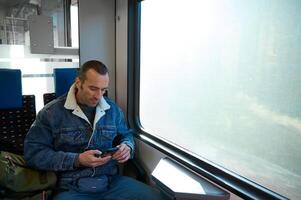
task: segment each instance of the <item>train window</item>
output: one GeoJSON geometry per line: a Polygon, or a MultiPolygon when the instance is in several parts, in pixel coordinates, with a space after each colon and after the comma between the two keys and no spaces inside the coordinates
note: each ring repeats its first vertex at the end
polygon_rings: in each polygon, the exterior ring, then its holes
{"type": "Polygon", "coordinates": [[[167,0],[147,0],[141,2],[140,78],[140,100],[139,111],[141,124],[148,133],[188,150],[199,158],[205,158],[220,166],[276,192],[292,199],[301,199],[301,92],[300,88],[301,80],[301,61],[300,57],[301,47],[300,29],[301,25],[301,2],[292,0],[282,1],[269,0],[265,1],[257,0],[244,1],[230,0],[191,0],[187,1],[167,0]]]}
{"type": "Polygon", "coordinates": [[[70,16],[71,26],[71,41],[72,47],[79,47],[79,42],[78,25],[78,4],[77,0],[76,1],[72,1],[70,8],[70,12],[71,18],[70,16]]]}
{"type": "Polygon", "coordinates": [[[62,0],[52,1],[54,0],[38,0],[34,1],[14,0],[4,0],[0,2],[0,68],[4,68],[21,69],[22,73],[22,89],[23,94],[34,94],[36,101],[36,111],[40,110],[43,106],[43,94],[46,93],[54,92],[53,73],[53,68],[70,67],[78,67],[79,63],[78,49],[78,29],[77,0],[66,1],[62,0]],[[54,50],[53,54],[38,53],[32,53],[30,49],[30,33],[29,20],[32,15],[43,15],[51,18],[53,27],[53,42],[54,50]],[[73,49],[69,47],[74,47],[73,49]]]}

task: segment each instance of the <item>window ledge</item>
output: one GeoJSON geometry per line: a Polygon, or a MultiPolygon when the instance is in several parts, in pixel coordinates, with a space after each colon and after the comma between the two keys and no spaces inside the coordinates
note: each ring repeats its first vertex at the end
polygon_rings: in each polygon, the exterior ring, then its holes
{"type": "Polygon", "coordinates": [[[161,159],[151,175],[152,178],[156,184],[156,187],[160,189],[161,191],[172,199],[190,199],[192,200],[203,199],[226,200],[230,198],[230,194],[214,185],[203,178],[196,175],[186,168],[168,158],[161,159]]]}

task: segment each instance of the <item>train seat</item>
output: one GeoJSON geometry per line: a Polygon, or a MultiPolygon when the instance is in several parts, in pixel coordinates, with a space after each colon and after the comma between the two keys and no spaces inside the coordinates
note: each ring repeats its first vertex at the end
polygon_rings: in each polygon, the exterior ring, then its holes
{"type": "Polygon", "coordinates": [[[79,68],[56,68],[53,70],[54,78],[54,83],[55,93],[56,97],[60,96],[64,94],[68,91],[70,87],[73,83],[77,75],[77,69],[79,68]]]}
{"type": "Polygon", "coordinates": [[[22,108],[22,92],[21,75],[21,71],[17,69],[0,69],[0,88],[1,94],[0,109],[22,108]]]}
{"type": "Polygon", "coordinates": [[[1,118],[0,123],[0,151],[7,151],[18,154],[23,155],[23,144],[25,136],[27,133],[36,116],[35,101],[35,95],[22,95],[21,71],[17,69],[0,69],[0,92],[1,96],[0,105],[0,114],[1,118]]]}
{"type": "Polygon", "coordinates": [[[43,94],[43,99],[44,105],[45,105],[56,98],[68,92],[68,91],[70,87],[73,83],[77,75],[77,69],[79,68],[55,68],[54,70],[53,68],[54,80],[54,84],[55,92],[53,93],[47,93],[43,94]]]}

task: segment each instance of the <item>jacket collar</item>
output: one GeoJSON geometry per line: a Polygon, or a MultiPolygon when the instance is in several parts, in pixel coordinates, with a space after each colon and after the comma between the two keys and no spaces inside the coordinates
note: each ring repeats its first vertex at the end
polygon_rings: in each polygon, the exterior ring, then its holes
{"type": "MultiPolygon", "coordinates": [[[[64,106],[67,109],[74,110],[79,107],[76,100],[75,94],[76,88],[74,83],[70,88],[68,92],[66,100],[64,106]]],[[[107,110],[111,107],[110,106],[104,98],[105,97],[102,97],[97,105],[97,110],[107,110]]]]}

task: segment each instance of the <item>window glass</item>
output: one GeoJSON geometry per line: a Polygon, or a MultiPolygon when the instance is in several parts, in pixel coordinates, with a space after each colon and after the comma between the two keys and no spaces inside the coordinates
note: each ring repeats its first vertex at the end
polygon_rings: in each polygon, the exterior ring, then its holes
{"type": "Polygon", "coordinates": [[[70,10],[71,20],[71,39],[72,47],[79,47],[79,42],[78,25],[78,4],[77,0],[73,0],[71,4],[70,10]]]}
{"type": "Polygon", "coordinates": [[[301,199],[301,92],[300,88],[301,82],[301,37],[300,33],[301,21],[301,1],[291,0],[250,0],[246,1],[230,0],[191,0],[187,1],[169,0],[142,1],[141,13],[140,114],[141,124],[148,132],[171,142],[221,166],[274,191],[292,199],[301,199]]]}
{"type": "Polygon", "coordinates": [[[72,21],[71,30],[72,43],[72,47],[78,48],[78,27],[76,23],[78,22],[77,8],[78,4],[76,0],[72,0],[70,7],[70,12],[67,11],[68,7],[64,4],[65,0],[34,0],[30,1],[18,0],[4,0],[0,2],[0,68],[21,69],[22,75],[22,89],[23,95],[30,94],[35,94],[36,110],[39,111],[43,106],[43,93],[53,93],[54,91],[53,68],[58,68],[79,67],[79,62],[78,49],[67,48],[67,28],[69,23],[67,14],[70,13],[70,21],[72,21]],[[43,15],[51,18],[53,27],[53,42],[55,50],[54,50],[53,54],[40,54],[32,53],[30,45],[30,35],[29,20],[31,15],[43,15]],[[59,54],[61,50],[63,53],[59,54]]]}

